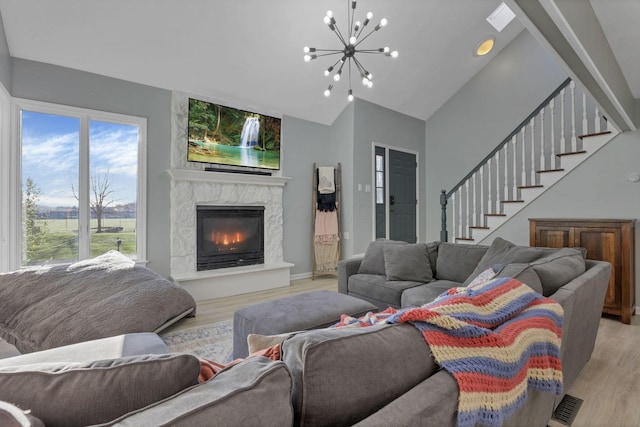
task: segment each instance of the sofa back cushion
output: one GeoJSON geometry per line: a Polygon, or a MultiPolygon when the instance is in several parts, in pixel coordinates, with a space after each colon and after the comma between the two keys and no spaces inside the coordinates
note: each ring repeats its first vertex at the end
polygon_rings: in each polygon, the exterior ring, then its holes
{"type": "Polygon", "coordinates": [[[541,280],[544,296],[550,296],[567,283],[585,272],[586,267],[582,251],[574,248],[563,248],[549,255],[532,262],[531,264],[534,270],[541,280]]]}
{"type": "Polygon", "coordinates": [[[548,253],[548,249],[542,248],[522,246],[518,246],[497,236],[492,243],[485,254],[483,256],[474,270],[464,282],[464,286],[469,285],[472,280],[479,274],[487,269],[499,264],[518,263],[528,263],[543,257],[548,253]]]}
{"type": "Polygon", "coordinates": [[[358,273],[367,274],[375,274],[384,275],[386,274],[383,247],[387,245],[404,245],[408,244],[407,242],[382,239],[377,239],[369,244],[366,250],[358,271],[358,273]]]}
{"type": "Polygon", "coordinates": [[[462,283],[471,275],[481,259],[488,250],[488,246],[460,244],[441,242],[438,247],[438,253],[436,265],[436,279],[443,280],[447,280],[462,283]]]}
{"type": "Polygon", "coordinates": [[[29,409],[49,427],[63,427],[84,426],[106,422],[129,412],[170,396],[190,386],[196,384],[200,370],[200,362],[195,356],[184,354],[167,354],[163,355],[147,355],[89,362],[70,363],[52,362],[0,368],[0,400],[6,400],[25,410],[29,409]]]}
{"type": "Polygon", "coordinates": [[[387,280],[394,281],[411,281],[427,283],[433,280],[433,275],[427,250],[427,245],[422,243],[398,245],[387,245],[383,247],[384,260],[386,276],[387,280]]]}
{"type": "Polygon", "coordinates": [[[291,372],[293,380],[293,398],[295,418],[294,424],[304,426],[351,425],[368,416],[406,392],[439,369],[431,357],[429,347],[417,329],[409,324],[375,326],[363,328],[349,328],[314,330],[298,334],[284,341],[282,345],[282,358],[291,372]]]}
{"type": "Polygon", "coordinates": [[[207,382],[192,387],[166,400],[155,403],[107,424],[121,427],[156,426],[188,427],[195,426],[291,426],[293,421],[293,410],[291,400],[291,378],[288,370],[283,362],[270,360],[263,357],[253,357],[223,370],[207,382]]]}

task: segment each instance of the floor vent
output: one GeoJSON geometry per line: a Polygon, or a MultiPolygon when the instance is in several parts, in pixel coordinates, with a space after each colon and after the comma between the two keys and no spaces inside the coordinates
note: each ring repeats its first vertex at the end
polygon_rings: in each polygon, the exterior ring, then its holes
{"type": "Polygon", "coordinates": [[[554,414],[552,419],[564,425],[569,426],[573,423],[583,402],[583,400],[570,395],[566,394],[560,403],[555,410],[554,414]]]}

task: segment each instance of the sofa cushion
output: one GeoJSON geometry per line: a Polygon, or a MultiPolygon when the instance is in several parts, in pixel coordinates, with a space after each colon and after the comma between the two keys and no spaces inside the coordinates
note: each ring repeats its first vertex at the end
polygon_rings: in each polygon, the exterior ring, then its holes
{"type": "Polygon", "coordinates": [[[161,401],[129,414],[108,424],[122,427],[155,426],[189,427],[196,426],[288,426],[293,424],[293,410],[291,400],[291,377],[285,364],[280,361],[273,361],[263,357],[253,357],[223,370],[206,383],[194,386],[168,399],[161,401]]]}
{"type": "Polygon", "coordinates": [[[129,412],[170,396],[185,388],[196,384],[200,370],[199,360],[191,355],[165,354],[167,355],[147,355],[81,363],[43,363],[0,368],[0,400],[6,400],[25,410],[29,409],[49,427],[62,426],[67,427],[91,425],[106,422],[129,412]]]}
{"type": "Polygon", "coordinates": [[[375,274],[386,275],[384,259],[383,247],[387,245],[404,245],[409,244],[406,242],[383,239],[379,239],[370,243],[367,248],[359,268],[358,273],[367,274],[375,274]]]}
{"type": "Polygon", "coordinates": [[[298,334],[284,341],[282,345],[282,359],[290,369],[293,380],[293,397],[295,417],[294,425],[315,426],[341,426],[351,425],[375,412],[383,406],[400,396],[439,369],[431,357],[429,347],[417,329],[410,324],[373,326],[364,328],[349,328],[314,330],[298,334]]]}
{"type": "Polygon", "coordinates": [[[539,277],[542,284],[544,296],[549,296],[556,292],[559,288],[580,275],[585,272],[585,261],[581,251],[571,248],[563,248],[554,253],[538,260],[532,262],[533,269],[539,277]]]}
{"type": "Polygon", "coordinates": [[[433,280],[433,276],[426,245],[421,243],[416,244],[396,245],[387,245],[383,247],[384,260],[386,276],[387,280],[413,281],[426,283],[433,280]]]}
{"type": "Polygon", "coordinates": [[[408,289],[403,292],[401,298],[401,304],[402,308],[413,307],[419,307],[433,301],[444,292],[448,291],[449,289],[459,287],[460,283],[447,280],[436,280],[436,281],[426,284],[408,289]]]}
{"type": "Polygon", "coordinates": [[[508,277],[516,279],[525,284],[538,293],[543,295],[543,289],[541,281],[531,264],[523,263],[511,263],[503,266],[497,273],[495,277],[508,277]]]}
{"type": "Polygon", "coordinates": [[[497,264],[520,263],[528,263],[544,256],[548,252],[541,248],[534,247],[518,246],[497,236],[492,243],[487,251],[481,259],[475,269],[466,279],[463,285],[468,286],[476,276],[487,269],[497,264]]]}
{"type": "Polygon", "coordinates": [[[441,242],[438,247],[438,253],[436,265],[436,274],[435,278],[441,280],[450,280],[462,284],[472,273],[488,249],[487,246],[470,245],[441,242]]]}
{"type": "Polygon", "coordinates": [[[384,309],[390,306],[396,308],[401,307],[401,297],[403,292],[407,289],[422,285],[422,282],[406,281],[388,281],[384,275],[368,274],[357,274],[350,277],[348,280],[349,295],[353,295],[357,297],[361,296],[365,296],[373,300],[382,302],[386,306],[382,307],[380,304],[376,304],[379,308],[384,309]]]}

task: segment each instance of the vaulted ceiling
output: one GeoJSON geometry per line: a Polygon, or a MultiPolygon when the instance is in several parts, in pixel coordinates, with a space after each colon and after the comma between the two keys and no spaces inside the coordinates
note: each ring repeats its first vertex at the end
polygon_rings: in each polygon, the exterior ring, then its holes
{"type": "MultiPolygon", "coordinates": [[[[55,0],[0,0],[0,7],[11,56],[58,65],[217,100],[229,105],[276,115],[288,115],[330,125],[347,104],[347,80],[336,84],[331,97],[325,99],[323,92],[331,81],[322,72],[335,61],[323,57],[305,64],[302,47],[338,48],[338,40],[322,21],[328,9],[333,10],[339,26],[344,28],[349,0],[135,0],[55,0]]],[[[362,20],[367,10],[374,13],[373,24],[385,16],[389,24],[362,43],[364,48],[389,47],[400,52],[397,60],[374,54],[361,59],[374,76],[374,88],[364,88],[355,74],[352,82],[355,96],[420,119],[427,119],[525,27],[516,19],[499,33],[485,19],[500,4],[500,0],[359,0],[355,17],[362,20]],[[496,36],[496,48],[486,57],[473,56],[472,49],[485,36],[496,36]]],[[[634,42],[640,39],[637,27],[640,4],[637,0],[591,0],[635,97],[640,95],[639,61],[634,42]],[[634,31],[636,38],[630,42],[627,31],[634,31]]]]}

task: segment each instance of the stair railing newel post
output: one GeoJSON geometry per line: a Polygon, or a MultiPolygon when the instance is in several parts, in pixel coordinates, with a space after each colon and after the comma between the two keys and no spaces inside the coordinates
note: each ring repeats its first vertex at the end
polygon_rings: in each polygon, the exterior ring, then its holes
{"type": "Polygon", "coordinates": [[[586,93],[584,92],[583,91],[582,96],[583,113],[582,128],[582,135],[586,135],[589,134],[588,128],[587,107],[587,102],[586,93]]]}
{"type": "MultiPolygon", "coordinates": [[[[511,189],[512,189],[511,193],[511,199],[517,199],[518,171],[517,142],[517,134],[514,134],[512,141],[513,147],[513,161],[512,165],[513,173],[513,179],[511,189]]],[[[503,208],[501,213],[504,213],[504,203],[503,208]]]]}
{"type": "Polygon", "coordinates": [[[441,226],[440,239],[442,242],[446,242],[448,238],[447,227],[446,223],[447,221],[447,212],[446,214],[447,199],[446,190],[443,189],[440,194],[441,214],[441,226]]]}
{"type": "MultiPolygon", "coordinates": [[[[526,158],[526,125],[522,127],[521,134],[521,140],[522,144],[521,149],[522,153],[522,162],[521,181],[520,186],[527,186],[527,181],[526,158]]],[[[519,194],[517,195],[518,199],[519,199],[519,194]]]]}
{"type": "MultiPolygon", "coordinates": [[[[504,145],[503,168],[504,166],[504,182],[503,195],[500,200],[503,201],[509,199],[509,175],[508,171],[509,159],[509,153],[508,149],[509,145],[508,143],[504,145]]],[[[499,203],[498,207],[499,211],[496,213],[502,213],[499,203]]]]}

